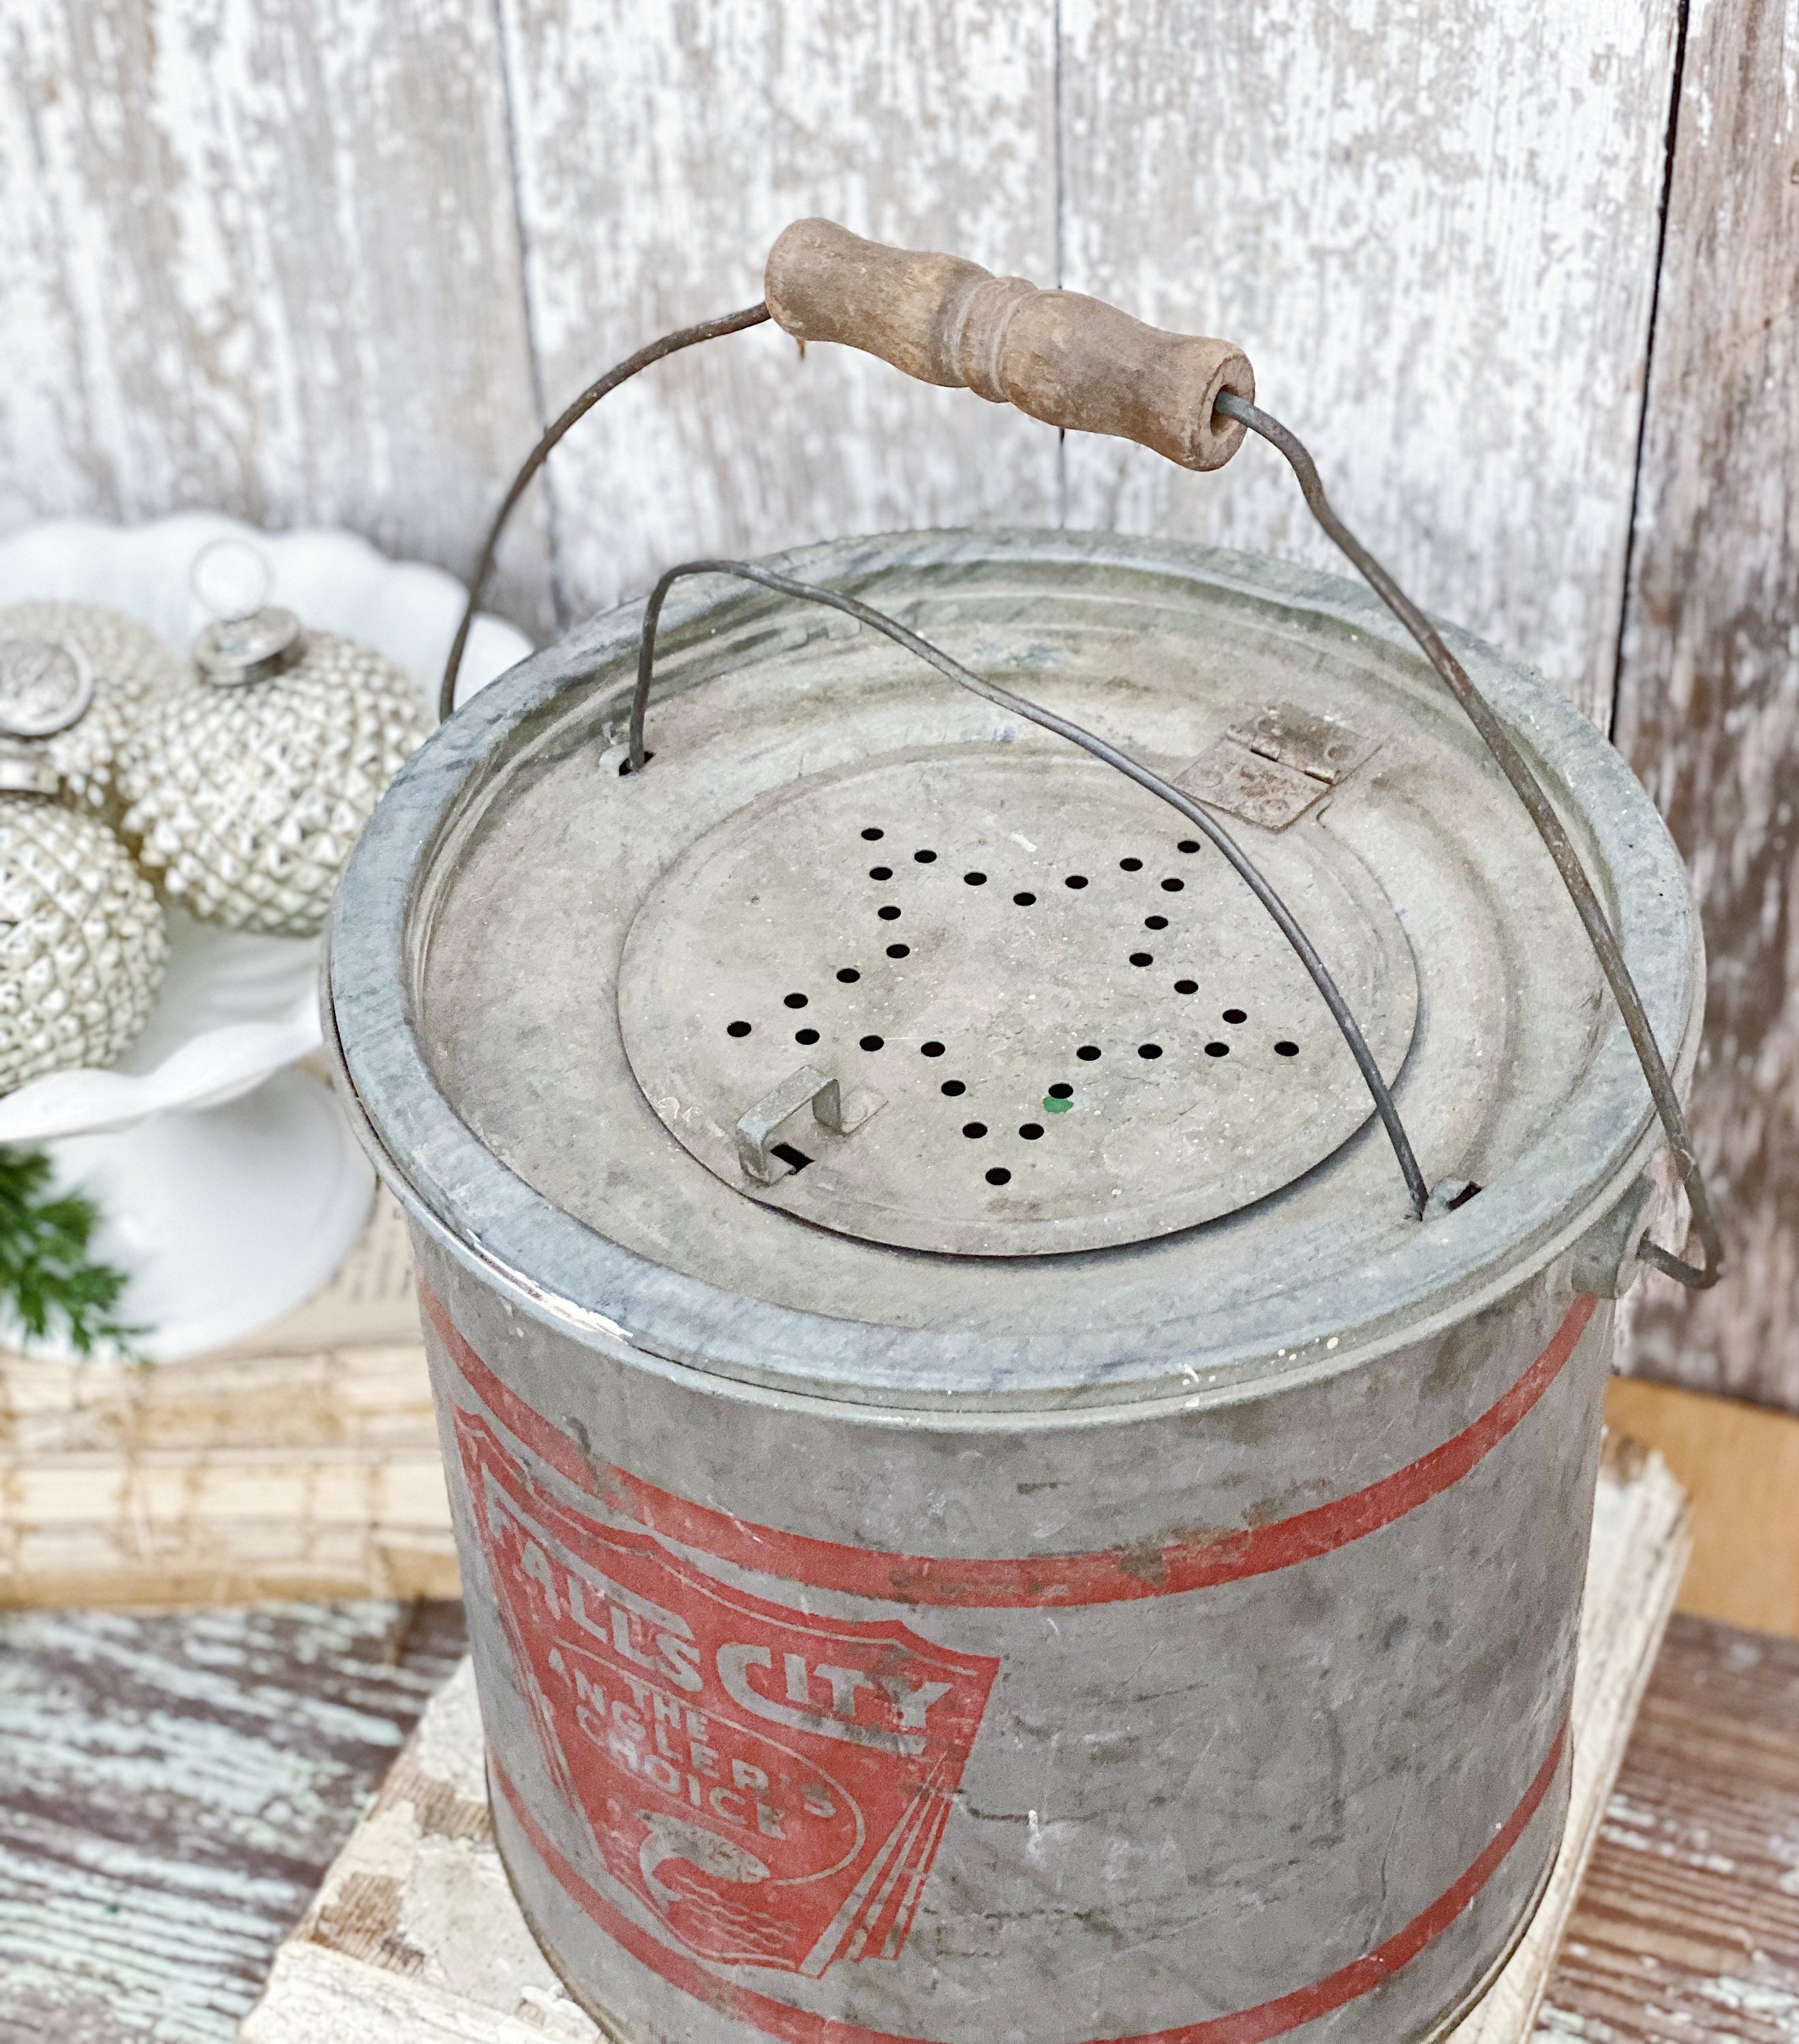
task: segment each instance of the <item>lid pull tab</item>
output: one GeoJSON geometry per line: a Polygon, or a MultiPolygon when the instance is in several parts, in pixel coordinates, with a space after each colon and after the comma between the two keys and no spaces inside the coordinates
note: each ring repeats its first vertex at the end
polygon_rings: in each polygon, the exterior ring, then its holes
{"type": "Polygon", "coordinates": [[[836,1135],[846,1136],[863,1124],[885,1102],[883,1095],[859,1089],[844,1102],[837,1079],[803,1065],[746,1112],[735,1125],[739,1162],[746,1176],[764,1185],[776,1182],[799,1166],[777,1155],[775,1139],[781,1126],[809,1105],[817,1123],[836,1135]]]}

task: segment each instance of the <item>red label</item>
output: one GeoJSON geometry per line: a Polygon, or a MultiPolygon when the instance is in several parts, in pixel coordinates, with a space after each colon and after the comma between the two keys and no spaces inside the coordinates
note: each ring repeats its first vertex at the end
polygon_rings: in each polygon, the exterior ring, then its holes
{"type": "Polygon", "coordinates": [[[809,1617],[720,1583],[671,1554],[655,1536],[617,1528],[571,1510],[525,1474],[486,1422],[458,1410],[457,1439],[492,1583],[550,1773],[570,1808],[579,1813],[606,1868],[682,1946],[715,1962],[769,1967],[817,1977],[836,1961],[896,1958],[904,1945],[999,1665],[996,1658],[949,1651],[901,1623],[809,1617]]]}

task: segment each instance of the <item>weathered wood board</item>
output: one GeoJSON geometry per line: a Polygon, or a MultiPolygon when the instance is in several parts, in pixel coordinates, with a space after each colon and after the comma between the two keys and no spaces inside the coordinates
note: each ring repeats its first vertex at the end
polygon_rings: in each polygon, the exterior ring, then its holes
{"type": "Polygon", "coordinates": [[[1681,1616],[1674,1621],[1605,1818],[1540,2022],[1536,2044],[1790,2044],[1799,2034],[1799,1645],[1681,1616]]]}
{"type": "MultiPolygon", "coordinates": [[[[497,486],[538,428],[509,171],[503,69],[490,9],[459,0],[284,0],[279,6],[218,6],[211,0],[8,0],[0,58],[0,527],[56,514],[126,519],[205,506],[268,524],[346,524],[394,554],[428,559],[464,576],[497,486]]],[[[529,628],[549,625],[543,540],[528,529],[508,563],[498,605],[529,628]]]]}
{"type": "Polygon", "coordinates": [[[1799,1641],[1799,1416],[1636,1377],[1614,1376],[1607,1389],[1606,1413],[1609,1428],[1657,1448],[1688,1494],[1694,1546],[1678,1606],[1683,1612],[1799,1641]]]}
{"type": "Polygon", "coordinates": [[[1620,686],[1618,738],[1686,852],[1703,912],[1710,968],[1709,1011],[1691,1115],[1727,1232],[1732,1269],[1717,1290],[1694,1297],[1654,1277],[1628,1319],[1633,1368],[1799,1410],[1799,5],[1793,0],[1695,0],[1689,33],[1645,441],[1640,513],[1620,686]]]}
{"type": "MultiPolygon", "coordinates": [[[[472,1672],[467,1663],[437,1698],[276,1961],[267,1991],[241,2030],[249,2044],[521,2044],[546,2032],[578,2044],[602,2044],[604,2034],[570,1998],[536,1946],[513,1901],[494,1844],[472,1672]]],[[[1528,2036],[1674,1600],[1688,1551],[1683,1494],[1659,1459],[1614,1442],[1601,1476],[1574,1708],[1574,1781],[1568,1829],[1548,1894],[1526,1939],[1479,2008],[1457,2028],[1452,2044],[1522,2044],[1528,2036]]],[[[1055,2011],[1045,2011],[1045,2031],[1058,2031],[1055,2011]]]]}
{"type": "MultiPolygon", "coordinates": [[[[1259,401],[1307,440],[1337,507],[1424,605],[1483,633],[1538,667],[1604,726],[1608,718],[1653,286],[1677,14],[1676,0],[1600,0],[1574,8],[1386,0],[1341,9],[1286,0],[1222,10],[1206,0],[1067,0],[1063,62],[1065,282],[1168,327],[1228,336],[1255,363],[1259,401]]],[[[1068,444],[1069,522],[1181,534],[1349,571],[1307,513],[1283,461],[1253,443],[1219,476],[1195,478],[1123,443],[1071,436],[1068,444]]]]}
{"type": "Polygon", "coordinates": [[[329,1595],[455,1596],[459,1584],[403,1223],[397,1207],[382,1194],[363,1240],[331,1285],[306,1305],[240,1350],[156,1366],[36,1361],[0,1354],[0,1604],[168,1604],[329,1595]]]}
{"type": "MultiPolygon", "coordinates": [[[[1270,402],[1309,433],[1371,533],[1435,605],[1531,658],[1602,722],[1608,717],[1655,267],[1676,17],[1675,0],[1563,11],[1488,3],[1447,33],[1439,8],[1391,0],[1365,20],[1276,4],[1232,11],[1189,0],[922,11],[888,5],[575,8],[509,6],[527,276],[546,392],[557,402],[644,335],[755,297],[760,257],[787,218],[823,210],[875,236],[955,250],[1000,268],[1096,292],[1164,325],[1222,333],[1248,344],[1270,402]],[[605,151],[590,147],[599,98],[611,113],[605,151]]],[[[1202,482],[1122,444],[1047,432],[962,395],[912,387],[880,365],[758,333],[657,371],[559,453],[552,483],[563,593],[577,610],[641,587],[680,553],[759,550],[849,530],[948,521],[1132,525],[1328,559],[1285,474],[1262,451],[1202,482]]]]}
{"type": "MultiPolygon", "coordinates": [[[[1353,507],[1432,601],[1534,659],[1591,710],[1607,707],[1655,254],[1676,0],[1559,10],[1486,0],[1449,22],[1429,0],[1383,0],[1345,15],[1272,0],[1233,11],[1199,0],[988,0],[948,10],[846,0],[520,0],[395,10],[328,0],[220,15],[202,0],[161,0],[115,20],[94,0],[28,0],[1,52],[0,166],[16,203],[0,225],[0,336],[24,371],[0,396],[0,522],[55,510],[130,513],[203,498],[254,518],[344,519],[389,546],[464,567],[485,513],[540,415],[654,332],[755,298],[767,245],[789,218],[825,211],[877,236],[956,249],[998,268],[1112,294],[1145,317],[1224,330],[1251,347],[1269,398],[1313,434],[1353,507]]],[[[1205,485],[1104,443],[1071,440],[966,395],[909,386],[882,365],[760,332],[663,367],[613,401],[559,455],[501,600],[539,626],[552,548],[567,613],[641,589],[669,559],[912,523],[1143,522],[1227,541],[1317,551],[1284,478],[1258,458],[1205,485]]]]}
{"type": "Polygon", "coordinates": [[[463,1642],[460,1607],[371,1602],[161,1616],[38,1612],[0,1615],[0,2044],[225,2044],[257,1991],[271,1956],[429,1697],[452,1668],[463,1642]]]}
{"type": "MultiPolygon", "coordinates": [[[[1054,0],[985,0],[947,9],[880,0],[503,0],[530,308],[544,394],[555,409],[609,365],[659,332],[759,300],[763,262],[776,233],[793,218],[822,212],[875,237],[953,248],[991,266],[1047,278],[1056,260],[1054,0]]],[[[1057,436],[1007,408],[909,382],[886,366],[839,348],[800,352],[778,331],[764,328],[658,367],[605,403],[555,455],[550,473],[563,597],[578,615],[642,591],[672,561],[696,555],[754,554],[844,533],[941,524],[1052,524],[1057,517],[1057,436]]]]}

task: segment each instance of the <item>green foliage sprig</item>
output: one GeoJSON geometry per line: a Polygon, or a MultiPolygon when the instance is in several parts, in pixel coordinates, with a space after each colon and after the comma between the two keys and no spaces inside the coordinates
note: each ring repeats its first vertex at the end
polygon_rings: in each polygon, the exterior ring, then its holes
{"type": "Polygon", "coordinates": [[[100,1217],[94,1202],[77,1193],[44,1197],[52,1174],[51,1161],[40,1151],[0,1148],[0,1309],[10,1306],[26,1338],[42,1339],[60,1320],[74,1349],[85,1358],[103,1341],[129,1356],[133,1339],[144,1331],[115,1320],[111,1313],[128,1281],[125,1273],[89,1260],[88,1248],[100,1217]]]}

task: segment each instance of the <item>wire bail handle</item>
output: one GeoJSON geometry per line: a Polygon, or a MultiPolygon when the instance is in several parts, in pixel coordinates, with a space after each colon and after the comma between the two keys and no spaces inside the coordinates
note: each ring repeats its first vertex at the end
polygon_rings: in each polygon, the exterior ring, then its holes
{"type": "MultiPolygon", "coordinates": [[[[1432,624],[1330,506],[1309,453],[1290,429],[1255,405],[1253,371],[1244,352],[1227,342],[1157,330],[1096,299],[998,277],[963,258],[888,248],[816,218],[794,223],[775,241],[767,266],[764,302],[663,336],[609,370],[547,428],[502,501],[478,560],[440,688],[440,717],[452,714],[460,659],[502,532],[515,505],[557,443],[602,398],[653,363],[698,343],[775,320],[798,341],[832,340],[875,354],[921,381],[969,389],[1058,427],[1131,439],[1195,471],[1222,467],[1252,431],[1285,457],[1315,518],[1408,632],[1470,719],[1530,816],[1572,900],[1623,1017],[1687,1196],[1705,1259],[1700,1266],[1645,1239],[1638,1258],[1691,1289],[1708,1289],[1724,1274],[1723,1243],[1683,1110],[1623,952],[1570,836],[1528,762],[1432,624]]],[[[1267,910],[1308,971],[1356,1062],[1393,1149],[1418,1219],[1468,1197],[1433,1201],[1387,1085],[1346,1002],[1303,930],[1244,851],[1202,805],[1086,729],[978,675],[890,617],[855,599],[748,562],[710,559],[676,564],[659,578],[645,605],[625,772],[640,771],[649,761],[644,732],[658,620],[673,583],[691,574],[722,573],[842,612],[895,640],[959,685],[1070,740],[1167,802],[1209,838],[1267,910]]]]}

